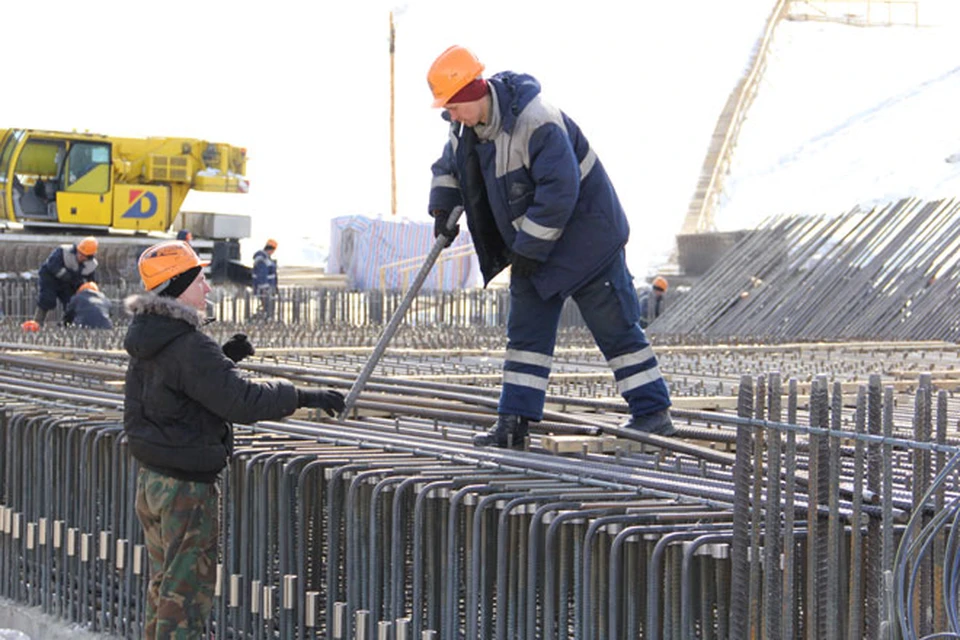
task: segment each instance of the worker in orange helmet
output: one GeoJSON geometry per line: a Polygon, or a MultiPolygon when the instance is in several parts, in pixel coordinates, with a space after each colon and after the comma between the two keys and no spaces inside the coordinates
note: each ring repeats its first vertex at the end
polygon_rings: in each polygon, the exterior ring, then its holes
{"type": "Polygon", "coordinates": [[[34,321],[41,326],[48,312],[56,307],[58,299],[64,310],[83,283],[95,281],[95,274],[98,264],[96,257],[98,249],[98,242],[96,238],[88,236],[74,244],[66,244],[56,247],[49,255],[39,269],[38,296],[34,321]]]}
{"type": "Polygon", "coordinates": [[[81,285],[66,307],[63,320],[65,325],[99,329],[113,329],[113,324],[110,316],[111,302],[100,290],[96,282],[91,281],[81,285]]]}
{"type": "Polygon", "coordinates": [[[219,525],[219,476],[233,452],[233,422],[247,424],[286,417],[302,406],[320,409],[332,417],[344,409],[344,396],[335,390],[296,386],[287,380],[253,380],[241,374],[234,363],[240,358],[205,333],[208,285],[202,270],[204,265],[188,244],[169,240],[146,249],[137,263],[145,292],[126,298],[125,307],[133,316],[123,344],[130,357],[125,379],[124,428],[130,454],[139,462],[135,503],[136,514],[143,529],[150,576],[147,590],[143,638],[201,638],[212,608],[217,576],[219,525]]]}
{"type": "Polygon", "coordinates": [[[279,295],[276,259],[273,257],[278,245],[277,241],[271,238],[267,240],[263,248],[254,254],[254,262],[252,272],[252,283],[254,292],[260,301],[259,315],[266,320],[272,320],[275,308],[275,303],[279,295]]]}
{"type": "Polygon", "coordinates": [[[676,433],[669,411],[670,395],[654,352],[638,321],[638,299],[624,257],[630,226],[606,168],[576,121],[542,97],[540,83],[532,75],[504,71],[484,77],[485,67],[472,52],[461,46],[451,46],[439,55],[426,73],[435,108],[444,108],[442,117],[451,123],[442,153],[434,164],[427,211],[434,217],[434,233],[451,239],[457,235],[456,215],[463,206],[485,284],[509,265],[511,270],[507,341],[497,423],[473,440],[476,446],[523,447],[531,422],[541,421],[562,311],[567,300],[573,299],[610,367],[619,391],[629,407],[631,418],[620,426],[649,434],[668,436],[676,433]]]}
{"type": "Polygon", "coordinates": [[[639,298],[640,306],[640,322],[642,327],[645,328],[655,319],[661,314],[663,296],[669,287],[666,278],[658,275],[653,279],[650,289],[642,293],[639,298]],[[651,305],[651,298],[654,300],[651,305]]]}

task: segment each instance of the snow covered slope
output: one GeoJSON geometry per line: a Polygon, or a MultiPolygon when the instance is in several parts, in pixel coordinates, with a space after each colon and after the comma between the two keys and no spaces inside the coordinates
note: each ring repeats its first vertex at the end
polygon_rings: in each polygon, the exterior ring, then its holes
{"type": "Polygon", "coordinates": [[[768,216],[781,213],[843,213],[857,204],[868,207],[910,196],[932,199],[960,197],[960,80],[960,58],[957,54],[957,32],[948,28],[910,27],[862,27],[823,23],[784,21],[778,26],[763,82],[742,130],[716,217],[718,230],[751,228],[768,216]]]}

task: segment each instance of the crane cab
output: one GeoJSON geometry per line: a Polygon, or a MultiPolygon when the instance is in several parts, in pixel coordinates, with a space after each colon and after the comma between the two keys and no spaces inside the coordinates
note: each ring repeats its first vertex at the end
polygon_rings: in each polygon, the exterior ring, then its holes
{"type": "Polygon", "coordinates": [[[111,142],[102,136],[60,134],[25,130],[9,130],[0,141],[0,218],[35,226],[68,225],[108,227],[113,226],[115,197],[112,165],[113,151],[111,142]]]}
{"type": "Polygon", "coordinates": [[[167,231],[190,189],[246,194],[245,164],[247,151],[229,145],[182,138],[118,138],[85,133],[67,133],[22,129],[0,130],[0,220],[16,221],[29,226],[101,227],[139,231],[167,231]]]}

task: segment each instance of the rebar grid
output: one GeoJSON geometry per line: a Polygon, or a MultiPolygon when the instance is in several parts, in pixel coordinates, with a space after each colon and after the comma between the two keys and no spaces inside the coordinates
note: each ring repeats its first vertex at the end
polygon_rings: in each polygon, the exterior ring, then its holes
{"type": "MultiPolygon", "coordinates": [[[[604,362],[570,331],[557,357],[559,378],[550,385],[547,416],[522,452],[474,449],[470,438],[495,416],[499,354],[451,341],[419,351],[400,340],[358,404],[357,414],[338,424],[304,411],[283,421],[238,428],[236,454],[224,474],[220,582],[210,632],[218,638],[578,638],[890,637],[905,619],[918,633],[946,630],[958,616],[943,594],[953,594],[954,521],[942,516],[958,499],[956,471],[933,484],[960,446],[952,384],[957,348],[943,343],[663,348],[660,359],[674,395],[681,439],[647,437],[617,428],[624,408],[599,375],[604,362]],[[547,454],[550,433],[620,436],[612,453],[547,454]],[[931,543],[893,557],[912,515],[913,537],[931,543]]],[[[137,464],[127,454],[121,427],[123,356],[103,337],[76,348],[12,342],[0,354],[0,458],[0,595],[118,637],[139,637],[146,577],[142,536],[132,508],[137,464]]],[[[251,374],[346,388],[370,350],[284,347],[263,347],[241,366],[251,374]]],[[[287,340],[251,331],[256,345],[287,340]]],[[[227,324],[213,330],[224,338],[236,328],[227,324]]]]}

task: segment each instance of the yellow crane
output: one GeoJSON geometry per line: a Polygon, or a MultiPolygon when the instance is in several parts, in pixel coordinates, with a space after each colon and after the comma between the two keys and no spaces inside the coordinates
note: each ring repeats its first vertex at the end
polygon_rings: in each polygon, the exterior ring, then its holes
{"type": "Polygon", "coordinates": [[[0,270],[23,270],[35,268],[30,262],[68,235],[101,235],[101,247],[116,254],[118,266],[156,240],[156,232],[169,232],[175,224],[191,231],[196,241],[194,247],[220,262],[223,269],[239,261],[239,240],[250,235],[249,217],[215,214],[186,214],[178,220],[184,200],[191,190],[240,194],[247,193],[249,185],[246,175],[246,149],[228,144],[183,137],[114,137],[100,134],[0,128],[0,224],[8,231],[0,236],[0,270]],[[18,245],[40,246],[28,256],[19,251],[15,264],[9,264],[18,245]],[[52,233],[63,234],[58,238],[51,238],[52,233]]]}

